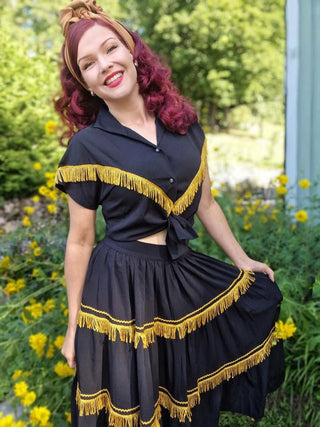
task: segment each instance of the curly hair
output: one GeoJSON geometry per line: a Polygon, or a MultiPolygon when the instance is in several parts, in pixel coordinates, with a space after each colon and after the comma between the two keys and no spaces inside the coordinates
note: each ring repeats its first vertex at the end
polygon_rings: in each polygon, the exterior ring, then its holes
{"type": "MultiPolygon", "coordinates": [[[[189,126],[197,120],[197,115],[188,101],[180,95],[178,90],[170,80],[170,71],[161,64],[159,57],[150,50],[137,33],[130,32],[135,42],[134,60],[138,61],[137,70],[137,79],[139,87],[139,92],[143,98],[147,111],[152,112],[159,118],[167,129],[174,133],[185,134],[189,126]]],[[[63,140],[70,139],[76,132],[94,123],[100,108],[105,102],[97,97],[92,97],[89,92],[73,77],[66,65],[64,58],[65,44],[62,48],[63,63],[60,74],[62,89],[62,95],[54,102],[56,110],[59,114],[65,126],[65,130],[60,138],[60,142],[63,146],[63,140]]],[[[83,19],[71,26],[67,35],[70,59],[79,78],[82,79],[81,73],[77,63],[77,51],[79,42],[84,32],[93,26],[98,24],[107,27],[115,32],[106,22],[98,19],[83,19]]],[[[122,38],[117,34],[118,38],[123,42],[122,38]]]]}

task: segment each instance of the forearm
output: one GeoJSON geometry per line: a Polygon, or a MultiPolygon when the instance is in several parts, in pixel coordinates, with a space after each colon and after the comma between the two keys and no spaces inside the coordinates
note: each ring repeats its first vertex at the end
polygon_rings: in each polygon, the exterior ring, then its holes
{"type": "Polygon", "coordinates": [[[65,275],[68,299],[69,317],[69,329],[75,330],[82,297],[83,287],[91,254],[92,252],[93,242],[82,243],[84,244],[73,242],[68,239],[66,248],[65,265],[65,275]]]}
{"type": "Polygon", "coordinates": [[[225,216],[218,203],[213,198],[204,206],[203,206],[198,210],[197,215],[209,234],[214,240],[219,245],[232,261],[235,265],[240,266],[244,265],[247,261],[248,257],[235,237],[232,232],[225,216]]]}

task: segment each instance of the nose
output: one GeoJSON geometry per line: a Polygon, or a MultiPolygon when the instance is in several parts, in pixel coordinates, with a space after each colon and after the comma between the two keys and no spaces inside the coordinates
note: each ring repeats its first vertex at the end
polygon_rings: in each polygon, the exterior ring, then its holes
{"type": "Polygon", "coordinates": [[[108,70],[112,68],[112,64],[108,57],[104,55],[103,54],[100,58],[99,56],[99,70],[101,74],[105,73],[108,70]]]}

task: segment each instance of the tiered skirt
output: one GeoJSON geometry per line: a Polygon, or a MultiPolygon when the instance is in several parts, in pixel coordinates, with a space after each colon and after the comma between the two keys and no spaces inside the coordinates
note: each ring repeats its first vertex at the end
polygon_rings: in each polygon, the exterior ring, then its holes
{"type": "Polygon", "coordinates": [[[72,421],[73,427],[139,427],[174,426],[213,427],[218,425],[219,411],[224,410],[241,413],[257,419],[263,417],[266,394],[280,386],[284,376],[284,368],[282,343],[277,343],[275,327],[282,295],[277,285],[264,274],[238,270],[233,266],[192,250],[187,246],[182,256],[175,260],[171,259],[166,247],[139,242],[116,242],[106,238],[96,246],[91,258],[85,283],[76,337],[76,353],[77,373],[74,381],[72,421]]]}

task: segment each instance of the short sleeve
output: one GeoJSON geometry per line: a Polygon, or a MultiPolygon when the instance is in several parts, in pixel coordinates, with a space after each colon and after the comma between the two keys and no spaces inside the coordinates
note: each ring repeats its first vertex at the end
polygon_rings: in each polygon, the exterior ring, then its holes
{"type": "Polygon", "coordinates": [[[95,161],[93,153],[90,151],[90,147],[86,147],[82,140],[76,135],[71,141],[58,166],[56,173],[56,180],[55,184],[57,188],[70,196],[75,202],[88,209],[96,210],[100,204],[101,182],[95,171],[97,165],[95,161]]]}

